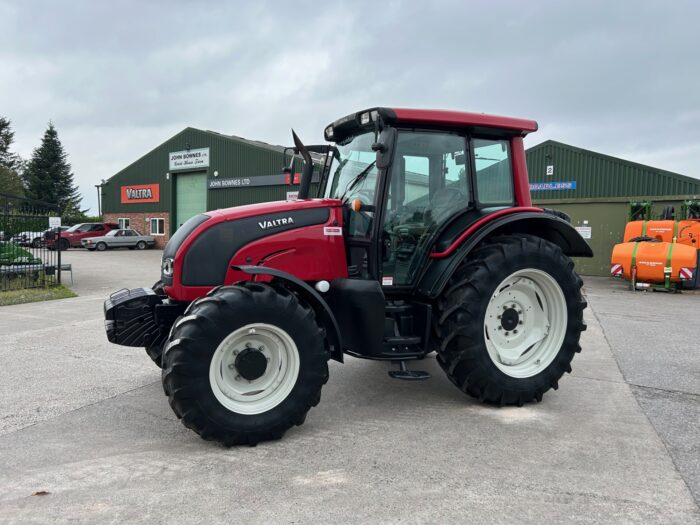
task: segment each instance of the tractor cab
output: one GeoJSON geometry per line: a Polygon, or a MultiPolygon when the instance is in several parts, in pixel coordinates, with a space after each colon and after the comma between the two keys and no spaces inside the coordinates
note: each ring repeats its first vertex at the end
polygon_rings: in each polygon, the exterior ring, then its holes
{"type": "MultiPolygon", "coordinates": [[[[511,145],[512,131],[504,130],[474,135],[471,129],[423,124],[418,127],[410,121],[403,122],[388,110],[375,109],[347,117],[325,129],[327,138],[337,140],[319,196],[342,201],[346,211],[349,272],[350,277],[378,279],[385,286],[405,290],[415,285],[438,238],[450,223],[461,216],[461,223],[478,220],[485,208],[491,211],[515,206],[511,145]]],[[[518,138],[528,130],[537,128],[535,123],[525,123],[518,138]]],[[[521,205],[530,206],[528,196],[521,205]]]]}

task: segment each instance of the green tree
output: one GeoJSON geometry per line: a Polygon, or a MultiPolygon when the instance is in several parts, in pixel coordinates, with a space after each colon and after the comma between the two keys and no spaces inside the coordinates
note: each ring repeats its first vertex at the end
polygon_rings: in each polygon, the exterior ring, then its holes
{"type": "Polygon", "coordinates": [[[14,142],[14,133],[11,128],[11,121],[5,117],[0,116],[0,166],[3,166],[16,173],[20,172],[22,161],[18,154],[11,152],[10,148],[14,142]]]}
{"type": "Polygon", "coordinates": [[[0,165],[0,193],[2,193],[17,196],[24,196],[24,186],[21,178],[17,173],[3,165],[0,165]]]}
{"type": "Polygon", "coordinates": [[[40,146],[34,150],[31,158],[26,165],[23,175],[27,190],[26,191],[27,197],[56,205],[62,213],[68,214],[79,213],[79,206],[81,199],[78,189],[75,185],[67,154],[64,150],[55,127],[50,121],[48,127],[45,132],[40,146]]]}

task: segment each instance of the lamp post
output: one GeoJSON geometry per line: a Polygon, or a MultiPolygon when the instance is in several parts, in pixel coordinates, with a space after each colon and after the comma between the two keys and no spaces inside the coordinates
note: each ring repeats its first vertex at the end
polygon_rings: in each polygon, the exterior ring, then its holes
{"type": "Polygon", "coordinates": [[[98,216],[100,217],[102,216],[101,209],[101,188],[105,181],[103,179],[100,184],[95,185],[97,192],[98,216]]]}

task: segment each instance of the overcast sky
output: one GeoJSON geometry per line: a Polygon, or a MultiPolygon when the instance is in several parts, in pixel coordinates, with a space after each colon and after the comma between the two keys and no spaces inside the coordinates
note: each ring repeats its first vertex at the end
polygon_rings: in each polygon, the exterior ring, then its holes
{"type": "Polygon", "coordinates": [[[527,138],[527,146],[552,139],[700,178],[700,1],[540,1],[302,2],[53,1],[0,1],[0,114],[11,119],[16,133],[16,150],[26,159],[37,146],[49,120],[54,122],[68,154],[86,207],[96,208],[96,185],[188,125],[278,144],[291,143],[290,127],[294,127],[306,143],[321,142],[323,126],[339,117],[372,105],[453,109],[534,118],[541,130],[527,138]]]}

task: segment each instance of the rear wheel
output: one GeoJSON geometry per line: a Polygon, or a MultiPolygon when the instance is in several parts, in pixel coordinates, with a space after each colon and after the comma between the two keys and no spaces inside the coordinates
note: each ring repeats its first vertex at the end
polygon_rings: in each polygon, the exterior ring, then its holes
{"type": "Polygon", "coordinates": [[[146,248],[146,244],[144,241],[140,241],[136,244],[136,248],[139,250],[143,250],[146,248]]]}
{"type": "Polygon", "coordinates": [[[244,283],[239,285],[221,287],[212,294],[193,303],[173,327],[163,358],[163,382],[171,407],[184,424],[205,439],[220,441],[227,445],[245,444],[254,445],[261,441],[280,438],[292,426],[302,424],[309,409],[319,403],[322,387],[328,379],[328,353],[325,348],[323,332],[316,321],[313,310],[287,290],[260,283],[244,283]]]}
{"type": "Polygon", "coordinates": [[[579,337],[585,326],[582,314],[586,304],[581,295],[582,281],[574,271],[572,261],[554,244],[537,237],[526,235],[501,236],[474,251],[454,274],[438,304],[438,320],[435,328],[439,339],[438,360],[452,382],[463,391],[486,402],[521,405],[532,400],[539,401],[547,390],[558,387],[558,381],[565,372],[571,372],[570,364],[576,352],[580,352],[579,337]]]}
{"type": "Polygon", "coordinates": [[[60,239],[58,243],[58,249],[62,251],[63,251],[67,250],[70,246],[68,240],[64,239],[60,239]]]}

